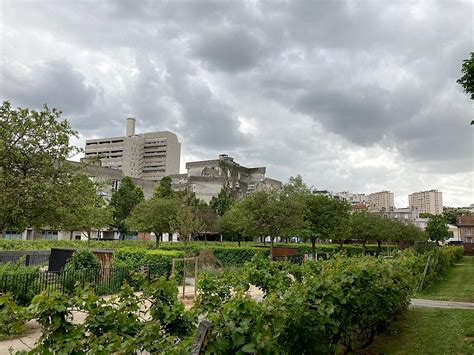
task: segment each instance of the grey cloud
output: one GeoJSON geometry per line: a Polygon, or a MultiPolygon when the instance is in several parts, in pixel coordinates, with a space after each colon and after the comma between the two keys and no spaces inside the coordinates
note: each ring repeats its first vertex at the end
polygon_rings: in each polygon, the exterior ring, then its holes
{"type": "Polygon", "coordinates": [[[71,64],[65,60],[53,60],[30,68],[30,73],[20,77],[10,67],[2,66],[2,75],[1,96],[6,99],[13,98],[20,104],[37,108],[41,107],[44,103],[48,103],[50,107],[55,107],[65,112],[72,113],[81,113],[86,111],[91,108],[97,95],[98,91],[94,86],[86,83],[83,74],[73,68],[71,64]]]}
{"type": "Polygon", "coordinates": [[[251,34],[245,30],[239,29],[233,29],[227,30],[224,28],[216,28],[206,36],[200,37],[192,46],[195,54],[210,64],[212,68],[232,72],[254,68],[259,65],[259,61],[266,55],[267,51],[262,41],[256,36],[251,34]]]}

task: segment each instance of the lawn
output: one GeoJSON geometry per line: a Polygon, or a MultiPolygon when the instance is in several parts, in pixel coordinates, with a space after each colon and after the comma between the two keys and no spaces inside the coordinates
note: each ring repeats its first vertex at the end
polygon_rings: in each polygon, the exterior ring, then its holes
{"type": "Polygon", "coordinates": [[[452,267],[432,286],[422,291],[415,295],[416,298],[430,299],[435,300],[443,300],[467,302],[474,302],[474,256],[464,256],[459,262],[452,267]]]}
{"type": "Polygon", "coordinates": [[[372,346],[361,353],[368,354],[474,354],[474,310],[446,309],[424,308],[415,308],[409,310],[404,317],[405,318],[392,323],[386,335],[377,337],[372,346]]]}

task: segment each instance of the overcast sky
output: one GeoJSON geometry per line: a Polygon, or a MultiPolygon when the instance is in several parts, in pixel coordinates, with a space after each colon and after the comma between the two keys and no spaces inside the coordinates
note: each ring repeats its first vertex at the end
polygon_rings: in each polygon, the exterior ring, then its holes
{"type": "Polygon", "coordinates": [[[77,144],[83,146],[85,139],[124,134],[126,116],[137,117],[137,132],[169,130],[177,134],[182,145],[182,173],[186,161],[215,158],[225,152],[245,166],[267,166],[267,176],[285,181],[292,175],[301,174],[308,184],[320,189],[366,193],[387,189],[394,192],[397,207],[405,207],[410,192],[432,189],[442,190],[445,206],[474,204],[474,127],[469,125],[473,115],[471,101],[456,82],[462,62],[473,48],[473,5],[468,2],[442,1],[359,2],[351,1],[226,2],[90,1],[16,1],[1,1],[1,57],[0,98],[10,100],[14,106],[38,108],[45,102],[61,110],[81,136],[77,144]]]}

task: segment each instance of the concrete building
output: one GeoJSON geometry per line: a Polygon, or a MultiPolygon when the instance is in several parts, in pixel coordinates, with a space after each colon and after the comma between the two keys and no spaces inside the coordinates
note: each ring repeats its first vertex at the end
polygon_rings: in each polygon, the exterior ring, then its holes
{"type": "Polygon", "coordinates": [[[457,216],[457,219],[456,224],[459,229],[460,238],[466,243],[474,243],[474,215],[459,215],[461,216],[457,216]]]}
{"type": "Polygon", "coordinates": [[[352,204],[369,204],[370,202],[368,196],[365,194],[346,192],[348,191],[341,191],[343,192],[338,192],[333,195],[348,202],[352,204]]]}
{"type": "Polygon", "coordinates": [[[175,133],[167,131],[138,134],[135,133],[135,118],[127,118],[126,136],[112,137],[87,140],[85,148],[85,159],[100,157],[103,167],[122,170],[126,176],[152,180],[158,180],[164,176],[179,173],[180,162],[181,146],[175,133]]]}
{"type": "Polygon", "coordinates": [[[409,223],[415,223],[416,219],[420,218],[419,217],[419,213],[416,209],[408,208],[391,208],[393,209],[385,210],[373,210],[369,212],[374,213],[375,213],[388,218],[396,219],[408,224],[409,223]]]}
{"type": "Polygon", "coordinates": [[[221,154],[218,159],[190,162],[186,163],[187,173],[171,175],[174,190],[179,190],[188,189],[196,194],[196,197],[208,203],[213,197],[218,195],[222,188],[226,187],[237,200],[253,192],[262,190],[279,189],[282,187],[282,182],[272,179],[266,177],[266,168],[262,167],[248,168],[236,163],[233,158],[225,154],[221,154]]]}
{"type": "Polygon", "coordinates": [[[394,195],[392,192],[386,191],[379,191],[381,192],[372,193],[368,195],[369,203],[369,210],[374,211],[382,211],[386,210],[387,211],[395,208],[394,203],[394,195]]]}
{"type": "Polygon", "coordinates": [[[408,195],[409,207],[417,209],[419,213],[442,214],[443,210],[442,192],[435,190],[431,190],[427,191],[416,192],[408,195]]]}

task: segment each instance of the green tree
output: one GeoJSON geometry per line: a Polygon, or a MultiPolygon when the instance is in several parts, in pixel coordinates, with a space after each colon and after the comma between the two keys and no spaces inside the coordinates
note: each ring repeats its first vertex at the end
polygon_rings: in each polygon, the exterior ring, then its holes
{"type": "Polygon", "coordinates": [[[469,210],[457,208],[449,208],[443,211],[443,215],[449,224],[456,224],[457,220],[457,216],[462,215],[471,215],[471,213],[469,210]]]}
{"type": "MultiPolygon", "coordinates": [[[[470,95],[470,99],[474,101],[474,52],[470,52],[470,59],[463,60],[462,70],[463,76],[457,80],[457,83],[461,85],[466,93],[470,95]]],[[[474,125],[474,120],[472,120],[470,125],[474,125]]]]}
{"type": "Polygon", "coordinates": [[[431,240],[438,242],[439,241],[443,241],[449,237],[449,231],[445,217],[442,215],[434,215],[429,218],[426,229],[426,232],[431,240]]]}
{"type": "Polygon", "coordinates": [[[122,236],[128,233],[126,226],[125,221],[132,211],[134,207],[144,200],[144,196],[143,192],[139,187],[135,185],[130,177],[124,177],[121,182],[118,190],[112,194],[110,205],[112,212],[113,221],[112,225],[119,231],[122,236]]]}
{"type": "Polygon", "coordinates": [[[155,196],[148,200],[140,202],[132,211],[125,221],[126,228],[134,231],[141,232],[154,233],[156,237],[156,246],[158,247],[160,239],[163,233],[168,233],[171,235],[177,222],[178,213],[181,204],[179,198],[159,198],[155,196]]]}
{"type": "Polygon", "coordinates": [[[179,207],[173,230],[178,233],[181,240],[185,243],[191,240],[193,236],[197,233],[202,231],[203,227],[203,223],[196,215],[192,208],[184,205],[179,207]]]}
{"type": "Polygon", "coordinates": [[[68,199],[64,198],[60,206],[57,207],[57,214],[60,219],[59,227],[63,230],[70,231],[72,238],[72,231],[78,231],[84,232],[89,242],[93,231],[99,231],[109,226],[112,221],[112,214],[105,201],[99,194],[97,185],[92,182],[86,175],[78,174],[72,177],[70,183],[63,187],[63,193],[68,199]]]}
{"type": "Polygon", "coordinates": [[[346,201],[335,198],[331,196],[318,194],[316,195],[313,194],[306,197],[306,214],[305,218],[307,225],[307,232],[312,242],[312,250],[313,258],[315,258],[315,244],[317,239],[329,239],[341,241],[341,246],[344,239],[348,238],[350,227],[350,206],[346,201]]]}
{"type": "Polygon", "coordinates": [[[241,201],[243,212],[246,216],[242,221],[245,235],[252,236],[257,236],[270,237],[270,258],[273,258],[273,246],[275,237],[284,237],[297,234],[303,228],[304,222],[304,206],[299,200],[285,197],[280,191],[258,191],[248,196],[241,201]]]}
{"type": "Polygon", "coordinates": [[[205,235],[205,241],[207,241],[207,233],[214,233],[218,231],[218,223],[219,217],[213,208],[207,205],[201,205],[196,211],[196,216],[202,223],[202,228],[205,235]]]}
{"type": "Polygon", "coordinates": [[[223,216],[219,219],[218,224],[218,229],[221,234],[227,239],[229,238],[233,240],[235,239],[238,241],[238,245],[240,246],[246,230],[248,223],[247,217],[243,207],[241,203],[235,202],[229,210],[227,210],[223,216]]]}
{"type": "Polygon", "coordinates": [[[22,230],[28,227],[39,228],[43,226],[50,226],[58,224],[58,217],[56,213],[56,207],[64,196],[61,192],[62,188],[67,184],[72,175],[71,166],[65,163],[67,158],[81,151],[70,144],[70,137],[77,137],[77,132],[72,130],[67,120],[61,120],[61,112],[55,109],[50,110],[46,104],[41,112],[24,108],[12,109],[9,101],[4,101],[0,109],[0,228],[2,232],[6,229],[22,230]]]}
{"type": "Polygon", "coordinates": [[[227,188],[223,187],[225,188],[222,188],[217,197],[212,197],[212,198],[209,204],[212,209],[220,216],[222,216],[231,208],[235,201],[234,200],[229,192],[227,188]]]}
{"type": "Polygon", "coordinates": [[[164,176],[156,187],[154,192],[154,196],[152,197],[167,199],[176,197],[176,193],[172,188],[172,179],[168,176],[164,176]]]}

